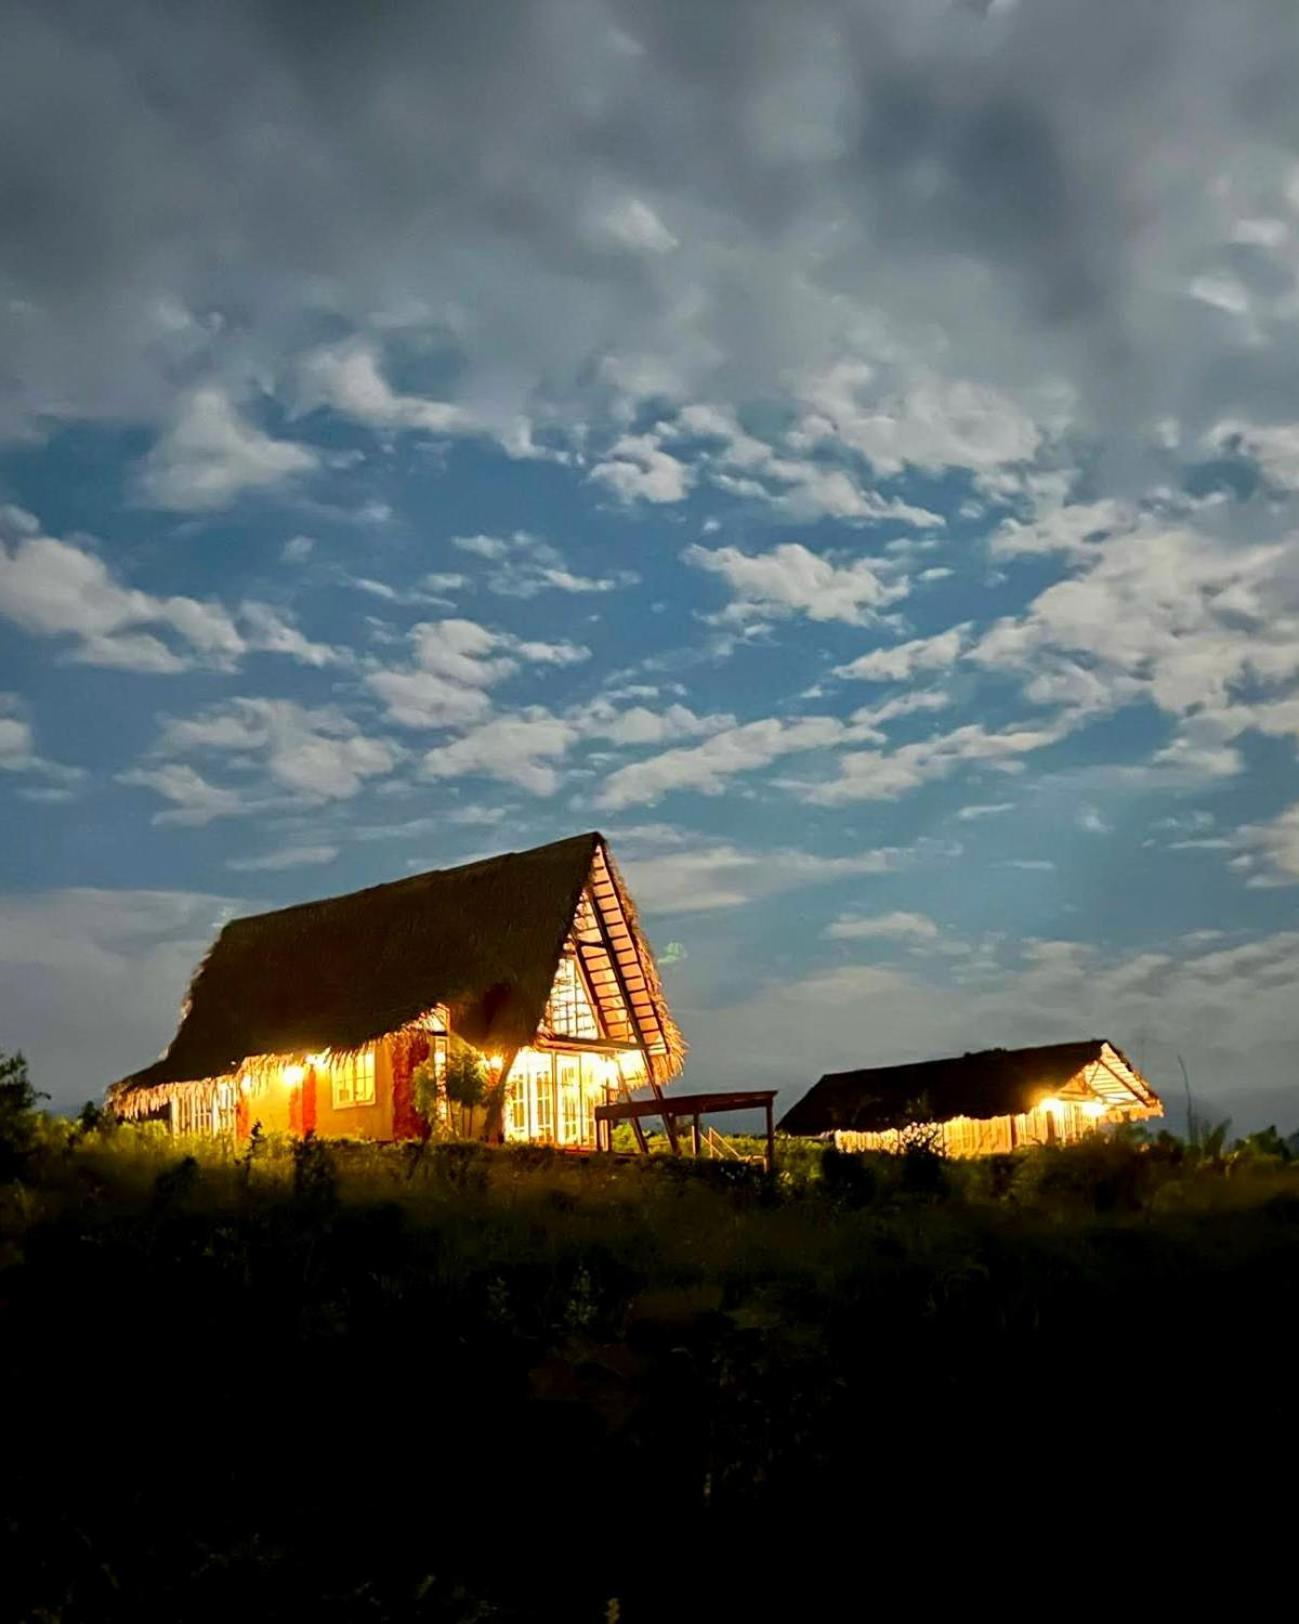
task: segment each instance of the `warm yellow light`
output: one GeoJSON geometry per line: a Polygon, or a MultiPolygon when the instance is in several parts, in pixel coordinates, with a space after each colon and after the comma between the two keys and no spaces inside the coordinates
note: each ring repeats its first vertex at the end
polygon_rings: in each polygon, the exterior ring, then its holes
{"type": "Polygon", "coordinates": [[[305,1066],[296,1063],[287,1065],[282,1068],[282,1077],[289,1090],[295,1088],[303,1082],[305,1075],[305,1066]]]}
{"type": "Polygon", "coordinates": [[[251,1091],[251,1079],[245,1075],[240,1079],[239,1084],[240,1092],[246,1095],[251,1091]]]}
{"type": "Polygon", "coordinates": [[[306,1056],[306,1064],[312,1068],[317,1069],[322,1069],[328,1064],[328,1053],[318,1053],[306,1056]]]}
{"type": "Polygon", "coordinates": [[[494,1054],[486,1057],[486,1064],[491,1071],[499,1071],[503,1065],[503,1057],[499,1054],[494,1054]]]}
{"type": "Polygon", "coordinates": [[[1082,1107],[1084,1115],[1091,1118],[1099,1118],[1105,1115],[1108,1109],[1107,1103],[1100,1099],[1092,1099],[1085,1102],[1082,1107]]]}
{"type": "Polygon", "coordinates": [[[1047,1113],[1053,1115],[1061,1113],[1064,1108],[1064,1102],[1057,1097],[1047,1097],[1039,1101],[1038,1108],[1047,1113]]]}

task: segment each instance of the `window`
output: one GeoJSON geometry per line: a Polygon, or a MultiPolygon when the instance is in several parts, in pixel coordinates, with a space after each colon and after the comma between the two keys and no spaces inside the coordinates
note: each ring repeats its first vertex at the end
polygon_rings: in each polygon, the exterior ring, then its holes
{"type": "Polygon", "coordinates": [[[373,1104],[375,1100],[375,1050],[365,1049],[350,1055],[333,1057],[328,1063],[331,1083],[333,1107],[338,1108],[373,1104]]]}
{"type": "Polygon", "coordinates": [[[517,1067],[509,1082],[507,1092],[507,1138],[525,1140],[528,1136],[528,1108],[526,1076],[518,1074],[517,1067]]]}
{"type": "Polygon", "coordinates": [[[554,1135],[554,1088],[549,1056],[538,1056],[545,1066],[538,1064],[531,1072],[529,1081],[532,1098],[532,1137],[543,1142],[553,1141],[554,1135]]]}
{"type": "Polygon", "coordinates": [[[579,1143],[581,1134],[581,1104],[580,1067],[578,1057],[560,1056],[557,1062],[560,1108],[560,1143],[579,1143]]]}
{"type": "Polygon", "coordinates": [[[558,967],[543,1022],[548,1030],[558,1035],[586,1039],[600,1038],[600,1029],[575,954],[566,951],[558,967]]]}

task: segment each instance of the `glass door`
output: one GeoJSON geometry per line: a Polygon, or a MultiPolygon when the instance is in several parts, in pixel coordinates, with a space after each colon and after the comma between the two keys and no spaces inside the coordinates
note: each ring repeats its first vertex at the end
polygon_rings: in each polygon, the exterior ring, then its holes
{"type": "Polygon", "coordinates": [[[556,1066],[560,1115],[558,1142],[564,1144],[580,1144],[582,1125],[580,1056],[561,1054],[556,1057],[556,1066]]]}

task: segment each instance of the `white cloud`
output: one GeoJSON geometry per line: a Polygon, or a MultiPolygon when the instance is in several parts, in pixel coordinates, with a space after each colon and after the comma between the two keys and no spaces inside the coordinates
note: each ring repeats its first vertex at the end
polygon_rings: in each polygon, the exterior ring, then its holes
{"type": "Polygon", "coordinates": [[[339,850],[338,846],[321,844],[293,846],[251,857],[227,859],[226,867],[234,871],[245,872],[275,872],[300,867],[328,865],[338,857],[339,850]]]}
{"type": "Polygon", "coordinates": [[[182,511],[202,511],[223,508],[245,492],[270,490],[317,468],[320,456],[309,447],[272,438],[240,416],[230,399],[217,387],[203,387],[182,400],[176,420],[145,457],[140,476],[141,493],[152,506],[182,511]]]}
{"type": "Polygon", "coordinates": [[[1107,499],[1089,503],[1053,504],[1038,512],[1028,522],[1008,517],[990,539],[989,549],[993,557],[1005,557],[1057,553],[1084,560],[1098,544],[1117,532],[1132,528],[1136,521],[1136,512],[1128,503],[1107,499]]]}
{"type": "Polygon", "coordinates": [[[720,794],[731,777],[765,766],[785,755],[817,749],[839,742],[845,735],[845,725],[831,717],[810,717],[785,720],[770,718],[721,731],[699,746],[678,748],[616,770],[605,781],[596,796],[596,806],[612,809],[653,802],[668,792],[690,790],[706,794],[720,794]]]}
{"type": "Polygon", "coordinates": [[[559,773],[554,763],[565,754],[577,735],[573,725],[536,707],[507,717],[494,718],[452,742],[429,752],[422,763],[425,776],[440,779],[480,776],[510,783],[542,797],[553,795],[559,784],[559,773]]]}
{"type": "Polygon", "coordinates": [[[1232,866],[1248,874],[1247,884],[1254,888],[1299,884],[1299,803],[1295,803],[1266,823],[1244,826],[1231,842],[1241,853],[1232,866]]]}
{"type": "Polygon", "coordinates": [[[1166,771],[1186,779],[1230,776],[1242,770],[1243,758],[1233,742],[1247,731],[1299,737],[1299,603],[1291,551],[1285,544],[1234,544],[1188,529],[1147,524],[1094,544],[1075,574],[1043,591],[1023,615],[1002,619],[983,635],[967,657],[985,667],[1024,674],[1026,697],[1038,704],[1057,704],[1079,719],[1144,701],[1175,719],[1179,731],[1152,758],[1166,771]]]}
{"type": "Polygon", "coordinates": [[[470,414],[455,404],[394,392],[383,375],[377,351],[362,339],[354,339],[340,345],[315,351],[304,360],[299,370],[299,405],[304,411],[323,406],[375,428],[419,430],[435,434],[466,433],[478,426],[470,414]]]}
{"type": "Polygon", "coordinates": [[[618,854],[639,905],[649,914],[677,914],[728,909],[788,891],[896,872],[925,861],[937,861],[954,855],[960,848],[922,840],[912,847],[887,847],[832,857],[791,848],[762,849],[741,847],[730,841],[710,841],[664,826],[652,825],[619,831],[616,836],[618,854]]]}
{"type": "Polygon", "coordinates": [[[950,467],[981,471],[1033,460],[1042,438],[1034,420],[1009,398],[987,385],[932,375],[893,380],[865,361],[843,361],[806,380],[800,389],[807,408],[793,443],[809,446],[832,441],[865,457],[880,474],[895,476],[911,465],[934,473],[950,467]]]}
{"type": "Polygon", "coordinates": [[[669,422],[657,424],[654,436],[657,442],[704,441],[707,448],[696,455],[690,466],[726,493],[768,504],[791,520],[803,521],[826,517],[852,522],[892,522],[918,528],[941,528],[946,523],[939,514],[865,488],[849,470],[809,456],[791,454],[787,445],[772,443],[743,428],[733,407],[697,402],[685,407],[669,422]]]}
{"type": "Polygon", "coordinates": [[[921,672],[949,669],[960,657],[969,640],[970,626],[968,622],[935,635],[872,651],[842,666],[834,668],[833,675],[843,678],[870,681],[905,681],[921,672]]]}
{"type": "Polygon", "coordinates": [[[949,777],[960,768],[973,763],[1009,771],[1019,770],[1019,757],[1057,742],[1065,734],[1063,726],[1015,726],[991,732],[981,724],[968,724],[938,736],[899,746],[891,751],[865,750],[840,753],[837,777],[822,781],[791,781],[786,785],[811,805],[832,806],[864,801],[893,800],[924,784],[949,777]]]}
{"type": "Polygon", "coordinates": [[[840,941],[877,939],[916,943],[932,943],[941,936],[940,927],[926,915],[905,911],[894,912],[872,916],[843,915],[830,924],[824,933],[827,938],[840,941]]]}
{"type": "Polygon", "coordinates": [[[689,466],[664,450],[656,436],[644,435],[623,435],[610,449],[603,460],[592,468],[589,478],[606,486],[623,502],[630,503],[641,500],[654,504],[669,504],[682,501],[694,482],[694,474],[689,466]]]}
{"type": "Polygon", "coordinates": [[[168,675],[198,664],[230,670],[249,649],[281,653],[313,667],[342,661],[340,652],[312,642],[270,606],[252,600],[244,603],[235,617],[219,604],[183,596],[160,597],[123,584],[94,552],[63,540],[28,532],[9,549],[0,538],[0,613],[33,634],[73,638],[72,658],[79,663],[168,675]]]}
{"type": "Polygon", "coordinates": [[[348,658],[342,651],[310,640],[289,620],[268,604],[247,600],[239,609],[240,622],[250,650],[282,654],[306,665],[318,668],[333,664],[347,663],[348,658]]]}
{"type": "Polygon", "coordinates": [[[139,768],[121,776],[123,782],[147,785],[177,803],[178,811],[161,815],[163,821],[192,823],[278,805],[313,804],[355,796],[367,780],[385,775],[397,764],[399,752],[387,739],[367,737],[352,720],[334,708],[307,708],[289,700],[240,697],[188,717],[167,722],[159,742],[158,753],[168,758],[202,752],[242,770],[259,766],[267,782],[252,798],[244,789],[211,784],[186,764],[170,759],[163,766],[139,768]]]}
{"type": "Polygon", "coordinates": [[[473,621],[458,618],[418,624],[410,632],[415,664],[405,669],[380,669],[367,674],[366,685],[385,703],[390,719],[412,728],[442,728],[473,724],[486,718],[492,706],[487,691],[518,671],[522,665],[565,667],[589,659],[589,650],[575,643],[520,639],[511,634],[489,629],[473,621]]]}
{"type": "Polygon", "coordinates": [[[636,197],[627,197],[608,209],[598,220],[598,230],[609,240],[632,251],[656,254],[668,254],[680,246],[677,239],[648,204],[636,197]]]}
{"type": "Polygon", "coordinates": [[[995,803],[970,804],[961,808],[957,813],[958,820],[969,821],[1000,815],[1015,809],[1016,802],[997,802],[995,803]]]}
{"type": "Polygon", "coordinates": [[[84,771],[48,760],[37,753],[33,730],[25,714],[25,708],[19,696],[0,692],[0,771],[38,775],[55,782],[52,786],[27,790],[28,798],[67,798],[66,786],[84,777],[84,771]],[[54,785],[63,785],[65,790],[57,790],[54,785]]]}
{"type": "Polygon", "coordinates": [[[670,704],[657,712],[642,704],[620,709],[607,698],[600,698],[569,713],[569,718],[585,737],[605,739],[618,746],[659,745],[671,739],[710,735],[735,726],[735,718],[727,714],[698,715],[683,704],[670,704]]]}
{"type": "Polygon", "coordinates": [[[1277,488],[1290,491],[1299,491],[1299,423],[1286,423],[1263,425],[1234,421],[1223,421],[1208,436],[1209,446],[1218,451],[1237,449],[1256,461],[1270,483],[1277,488]]]}
{"type": "Polygon", "coordinates": [[[238,790],[213,784],[187,763],[173,762],[154,767],[137,767],[118,773],[117,780],[120,784],[151,789],[170,804],[170,809],[153,814],[153,822],[161,826],[200,827],[218,818],[245,815],[261,809],[261,803],[248,799],[238,790]]]}
{"type": "Polygon", "coordinates": [[[481,534],[451,538],[454,546],[498,566],[487,574],[485,582],[487,589],[500,596],[531,599],[548,589],[576,594],[603,593],[636,584],[639,578],[634,572],[621,570],[609,575],[583,576],[572,571],[559,549],[528,532],[518,531],[507,537],[496,537],[481,534]]]}
{"type": "Polygon", "coordinates": [[[803,614],[813,621],[837,620],[856,625],[866,624],[873,613],[906,595],[906,582],[885,580],[880,560],[858,559],[841,566],[797,543],[784,543],[765,553],[747,554],[734,547],[708,549],[693,543],[681,555],[689,563],[722,577],[731,588],[735,599],[728,612],[736,618],[764,614],[803,614]]]}

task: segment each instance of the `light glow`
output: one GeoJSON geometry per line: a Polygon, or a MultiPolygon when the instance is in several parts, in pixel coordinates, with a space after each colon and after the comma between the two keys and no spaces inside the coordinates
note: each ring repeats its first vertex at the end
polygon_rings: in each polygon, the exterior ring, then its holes
{"type": "Polygon", "coordinates": [[[329,1057],[328,1052],[307,1055],[306,1060],[306,1065],[314,1069],[323,1069],[328,1065],[329,1057]]]}
{"type": "Polygon", "coordinates": [[[282,1067],[282,1076],[286,1086],[291,1090],[299,1086],[304,1080],[306,1069],[302,1064],[293,1063],[282,1067]]]}
{"type": "Polygon", "coordinates": [[[1062,1113],[1064,1109],[1064,1102],[1057,1097],[1052,1096],[1042,1099],[1038,1104],[1038,1108],[1044,1112],[1054,1116],[1062,1113]]]}
{"type": "Polygon", "coordinates": [[[503,1057],[499,1054],[494,1054],[486,1057],[486,1064],[489,1069],[495,1072],[499,1072],[503,1065],[503,1057]]]}
{"type": "Polygon", "coordinates": [[[1099,1099],[1092,1099],[1085,1102],[1082,1107],[1082,1111],[1087,1117],[1096,1119],[1105,1115],[1108,1109],[1107,1103],[1099,1099]]]}

